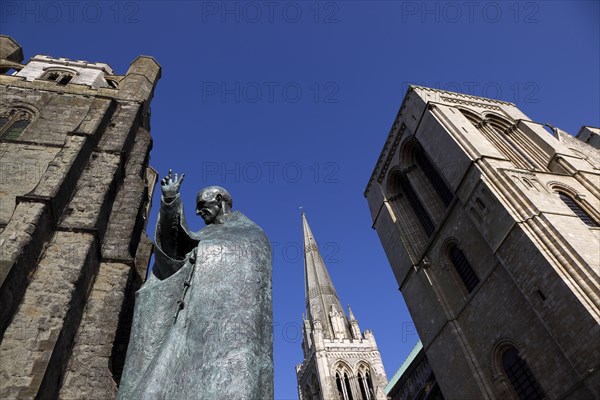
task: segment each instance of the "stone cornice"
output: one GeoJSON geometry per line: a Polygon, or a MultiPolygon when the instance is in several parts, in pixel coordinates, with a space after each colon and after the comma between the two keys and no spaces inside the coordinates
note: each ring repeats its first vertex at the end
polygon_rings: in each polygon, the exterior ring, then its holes
{"type": "Polygon", "coordinates": [[[474,100],[481,103],[483,107],[488,107],[487,103],[496,104],[500,104],[515,107],[517,106],[513,103],[500,100],[486,98],[472,95],[448,91],[421,86],[414,85],[410,85],[409,91],[411,88],[412,90],[417,89],[432,92],[443,94],[449,96],[453,98],[474,100]]]}
{"type": "Polygon", "coordinates": [[[406,101],[411,91],[419,90],[423,91],[432,92],[440,94],[440,100],[454,104],[460,104],[473,107],[479,107],[496,111],[503,111],[498,105],[503,105],[517,108],[514,103],[471,95],[453,92],[437,89],[414,85],[410,85],[404,98],[403,102],[391,128],[385,143],[370,177],[367,185],[363,194],[366,198],[376,176],[378,182],[381,183],[402,136],[403,130],[402,125],[397,135],[395,135],[396,129],[400,123],[399,120],[406,105],[406,101]]]}
{"type": "Polygon", "coordinates": [[[482,103],[460,99],[455,98],[451,97],[447,97],[441,96],[441,100],[451,103],[457,104],[468,105],[466,106],[477,107],[498,111],[502,111],[500,107],[493,105],[482,103]]]}
{"type": "Polygon", "coordinates": [[[360,352],[350,349],[346,350],[342,349],[340,351],[330,352],[326,353],[327,358],[345,359],[352,358],[359,358],[364,359],[366,355],[369,359],[375,359],[380,358],[380,354],[378,351],[374,350],[360,352]]]}

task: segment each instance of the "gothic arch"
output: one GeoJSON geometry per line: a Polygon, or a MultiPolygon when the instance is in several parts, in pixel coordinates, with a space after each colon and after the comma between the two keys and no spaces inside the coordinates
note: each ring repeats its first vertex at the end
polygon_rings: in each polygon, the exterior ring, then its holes
{"type": "Polygon", "coordinates": [[[374,400],[376,397],[376,391],[375,386],[373,382],[374,375],[372,367],[364,361],[357,362],[355,369],[355,373],[357,378],[359,390],[361,394],[363,400],[374,400]]]}
{"type": "Polygon", "coordinates": [[[31,105],[24,103],[19,102],[13,103],[13,107],[0,112],[0,139],[5,139],[14,140],[19,138],[22,133],[36,117],[38,113],[37,109],[31,105]]]}
{"type": "Polygon", "coordinates": [[[351,367],[345,362],[340,360],[335,363],[333,368],[332,375],[335,380],[335,386],[338,396],[340,400],[359,400],[356,392],[353,388],[352,382],[354,377],[351,367]]]}
{"type": "Polygon", "coordinates": [[[25,111],[31,114],[32,118],[37,118],[39,115],[39,111],[37,107],[32,104],[20,101],[11,101],[7,108],[6,108],[2,114],[6,114],[12,112],[21,111],[25,111]]]}
{"type": "Polygon", "coordinates": [[[349,373],[351,374],[353,371],[349,364],[346,362],[342,360],[339,360],[334,363],[333,370],[334,374],[337,370],[345,370],[349,373]]]}

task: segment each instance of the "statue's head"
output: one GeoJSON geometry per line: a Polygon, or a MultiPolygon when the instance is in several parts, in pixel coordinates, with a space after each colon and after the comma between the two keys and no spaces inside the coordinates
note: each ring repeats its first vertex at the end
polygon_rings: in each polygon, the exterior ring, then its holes
{"type": "Polygon", "coordinates": [[[232,202],[232,198],[228,191],[222,187],[218,186],[209,186],[198,192],[196,202],[196,214],[202,218],[206,224],[220,223],[220,218],[224,215],[231,212],[232,202]]]}

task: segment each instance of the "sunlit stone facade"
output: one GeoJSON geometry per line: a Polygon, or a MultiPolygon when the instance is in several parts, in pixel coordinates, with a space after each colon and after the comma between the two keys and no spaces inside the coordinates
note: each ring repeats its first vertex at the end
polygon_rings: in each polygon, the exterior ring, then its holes
{"type": "Polygon", "coordinates": [[[393,124],[365,191],[373,222],[421,339],[425,354],[446,399],[595,399],[600,395],[600,155],[598,149],[598,129],[586,127],[575,137],[533,121],[512,103],[422,87],[412,86],[408,91],[393,124]]]}

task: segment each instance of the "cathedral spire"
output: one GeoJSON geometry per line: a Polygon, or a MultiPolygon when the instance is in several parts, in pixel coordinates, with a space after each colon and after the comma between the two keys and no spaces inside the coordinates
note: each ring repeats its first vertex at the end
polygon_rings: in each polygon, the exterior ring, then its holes
{"type": "Polygon", "coordinates": [[[306,320],[303,316],[302,332],[303,336],[302,347],[304,355],[304,361],[295,367],[298,384],[299,398],[303,400],[312,399],[354,399],[387,400],[384,390],[387,380],[374,335],[368,330],[361,334],[360,328],[352,310],[348,307],[348,318],[343,309],[304,213],[302,213],[305,261],[304,265],[306,298],[306,320]],[[356,365],[357,369],[348,369],[348,365],[356,365]]]}
{"type": "Polygon", "coordinates": [[[318,320],[322,323],[324,337],[331,339],[336,338],[351,338],[349,324],[331,280],[322,257],[320,253],[304,212],[302,213],[305,261],[305,286],[307,313],[308,319],[313,323],[318,320]]]}

